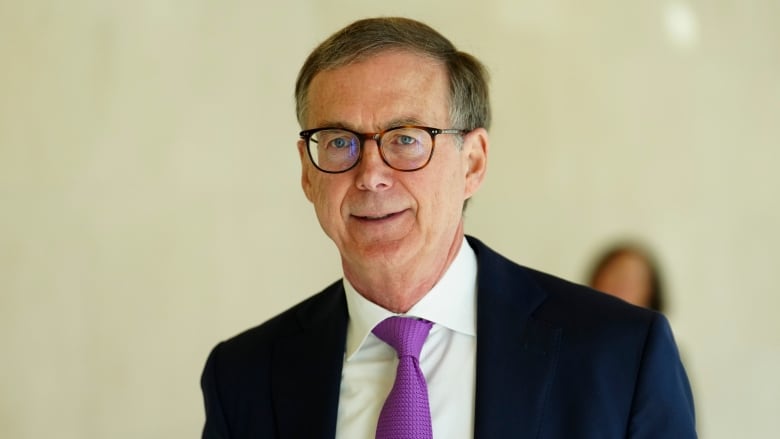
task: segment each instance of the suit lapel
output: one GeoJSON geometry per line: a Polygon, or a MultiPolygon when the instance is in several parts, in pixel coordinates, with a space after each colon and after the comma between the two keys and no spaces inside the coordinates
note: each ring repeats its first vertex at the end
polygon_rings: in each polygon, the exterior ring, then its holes
{"type": "MultiPolygon", "coordinates": [[[[467,237],[478,258],[476,409],[474,438],[519,437],[530,438],[537,437],[557,360],[561,330],[534,319],[532,311],[544,301],[546,294],[533,282],[522,268],[498,255],[476,239],[467,237]]],[[[340,385],[348,317],[343,288],[340,281],[327,288],[323,295],[303,308],[299,314],[300,332],[275,344],[272,365],[272,398],[277,421],[279,438],[307,437],[333,439],[335,435],[340,385]]]]}
{"type": "Polygon", "coordinates": [[[517,437],[530,438],[537,437],[556,364],[560,339],[560,328],[554,328],[534,319],[532,313],[547,296],[528,276],[523,269],[500,256],[473,238],[468,238],[478,256],[477,347],[475,438],[517,437]]]}
{"type": "Polygon", "coordinates": [[[335,437],[340,385],[348,317],[342,282],[338,282],[327,289],[323,300],[311,303],[302,309],[298,316],[301,328],[301,332],[275,344],[272,371],[272,397],[277,421],[279,438],[326,438],[331,439],[335,437]]]}

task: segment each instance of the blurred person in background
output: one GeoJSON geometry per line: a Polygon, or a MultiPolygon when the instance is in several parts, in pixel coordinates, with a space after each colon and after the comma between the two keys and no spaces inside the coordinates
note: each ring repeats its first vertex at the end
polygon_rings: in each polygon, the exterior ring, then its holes
{"type": "Polygon", "coordinates": [[[615,296],[632,304],[661,312],[665,312],[665,303],[660,268],[655,257],[648,247],[636,242],[622,241],[610,246],[597,257],[588,275],[588,285],[600,291],[615,296]]]}

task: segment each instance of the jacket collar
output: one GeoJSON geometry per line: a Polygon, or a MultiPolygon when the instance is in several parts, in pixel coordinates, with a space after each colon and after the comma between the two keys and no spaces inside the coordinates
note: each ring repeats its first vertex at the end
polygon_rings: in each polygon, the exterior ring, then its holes
{"type": "MultiPolygon", "coordinates": [[[[558,357],[561,330],[534,318],[533,312],[547,297],[526,270],[501,256],[473,237],[466,237],[477,256],[477,349],[475,438],[516,437],[537,437],[558,357]]],[[[335,434],[342,367],[344,358],[348,316],[343,284],[339,281],[326,288],[322,293],[304,302],[297,313],[301,332],[275,343],[272,362],[272,397],[280,437],[334,438],[335,434]]]]}
{"type": "Polygon", "coordinates": [[[474,438],[517,437],[534,438],[538,435],[556,364],[561,330],[534,319],[533,311],[546,299],[546,294],[531,277],[527,270],[497,254],[475,238],[469,237],[469,242],[477,254],[478,265],[477,320],[477,366],[475,427],[474,438]]]}
{"type": "Polygon", "coordinates": [[[301,331],[293,336],[277,341],[274,346],[271,374],[272,399],[280,438],[335,438],[337,413],[348,317],[342,282],[336,282],[317,295],[303,303],[297,315],[301,331]]]}

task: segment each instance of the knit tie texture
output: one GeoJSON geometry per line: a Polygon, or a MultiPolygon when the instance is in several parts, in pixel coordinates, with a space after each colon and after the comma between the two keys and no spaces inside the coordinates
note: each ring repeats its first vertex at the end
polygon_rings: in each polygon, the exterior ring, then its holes
{"type": "Polygon", "coordinates": [[[419,366],[419,355],[433,323],[425,320],[405,317],[390,317],[377,325],[372,331],[375,335],[396,350],[399,360],[394,384],[381,410],[377,426],[376,439],[432,439],[431,419],[426,380],[419,366]]]}

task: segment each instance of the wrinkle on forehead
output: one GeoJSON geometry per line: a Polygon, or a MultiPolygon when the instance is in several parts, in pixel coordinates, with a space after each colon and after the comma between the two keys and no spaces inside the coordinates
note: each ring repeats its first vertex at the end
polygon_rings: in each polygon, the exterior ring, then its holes
{"type": "Polygon", "coordinates": [[[444,63],[410,52],[385,52],[360,62],[321,72],[314,77],[310,85],[309,95],[308,128],[329,126],[345,128],[356,131],[380,131],[399,125],[438,125],[444,121],[449,121],[449,85],[444,63]]]}
{"type": "MultiPolygon", "coordinates": [[[[394,128],[405,126],[423,126],[426,124],[417,117],[409,116],[407,117],[399,117],[374,128],[375,129],[372,133],[379,133],[394,128]]],[[[356,126],[348,121],[326,121],[321,121],[316,124],[315,128],[335,128],[344,129],[361,133],[356,126]]],[[[372,134],[370,133],[363,133],[366,134],[372,134]]]]}

